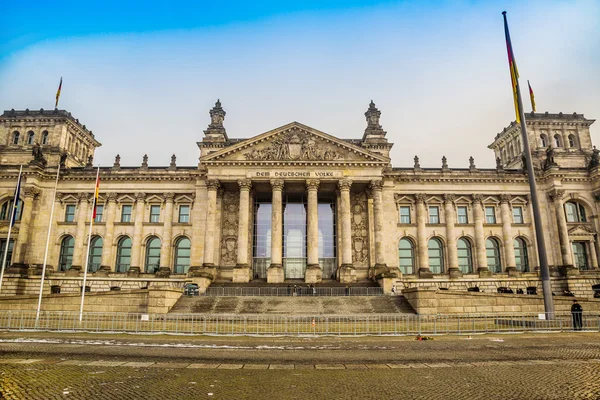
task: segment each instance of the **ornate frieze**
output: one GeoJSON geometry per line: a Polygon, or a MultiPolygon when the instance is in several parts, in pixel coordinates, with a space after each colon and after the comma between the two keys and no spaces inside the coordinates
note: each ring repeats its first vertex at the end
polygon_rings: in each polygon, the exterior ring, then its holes
{"type": "Polygon", "coordinates": [[[237,249],[238,245],[237,240],[238,235],[239,213],[239,192],[234,192],[226,191],[223,193],[222,204],[222,225],[221,254],[221,259],[220,264],[223,266],[235,266],[237,262],[237,249]]]}
{"type": "Polygon", "coordinates": [[[243,156],[248,160],[275,161],[329,161],[342,159],[342,156],[337,149],[324,145],[323,141],[314,136],[300,130],[295,129],[274,138],[270,145],[261,149],[251,149],[243,156]]]}
{"type": "Polygon", "coordinates": [[[363,192],[359,193],[350,193],[351,215],[352,249],[352,261],[355,267],[368,267],[368,256],[369,252],[368,237],[368,217],[367,198],[366,193],[363,192]]]}

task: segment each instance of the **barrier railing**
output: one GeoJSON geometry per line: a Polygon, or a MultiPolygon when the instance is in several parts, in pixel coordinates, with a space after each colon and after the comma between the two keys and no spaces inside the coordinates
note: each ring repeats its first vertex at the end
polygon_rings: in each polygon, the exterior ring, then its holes
{"type": "Polygon", "coordinates": [[[203,296],[380,296],[384,295],[382,287],[314,287],[304,286],[272,287],[219,287],[209,286],[203,296]]]}
{"type": "MultiPolygon", "coordinates": [[[[342,336],[365,335],[435,335],[491,333],[514,333],[548,331],[568,331],[574,329],[573,320],[571,314],[555,314],[553,319],[541,319],[539,314],[487,314],[441,315],[380,314],[358,315],[257,315],[185,314],[83,313],[83,320],[79,322],[79,312],[44,311],[36,324],[36,311],[0,311],[0,330],[20,331],[31,330],[51,331],[116,332],[144,334],[148,333],[227,335],[338,335],[342,336]]],[[[600,331],[600,314],[584,313],[580,330],[591,331],[600,331]]]]}

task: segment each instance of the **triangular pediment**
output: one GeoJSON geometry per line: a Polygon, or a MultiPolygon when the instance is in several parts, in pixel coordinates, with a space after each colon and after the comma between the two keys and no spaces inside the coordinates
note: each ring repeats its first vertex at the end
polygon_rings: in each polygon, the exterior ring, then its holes
{"type": "Polygon", "coordinates": [[[595,234],[595,231],[586,226],[580,225],[574,227],[569,230],[569,235],[572,236],[591,236],[595,234]]]}
{"type": "Polygon", "coordinates": [[[293,164],[332,163],[336,164],[353,163],[388,164],[391,159],[376,153],[372,152],[350,142],[340,139],[304,125],[297,122],[293,122],[284,126],[240,142],[210,154],[201,157],[200,161],[207,164],[223,162],[227,162],[255,164],[259,163],[274,164],[278,163],[293,164]]]}

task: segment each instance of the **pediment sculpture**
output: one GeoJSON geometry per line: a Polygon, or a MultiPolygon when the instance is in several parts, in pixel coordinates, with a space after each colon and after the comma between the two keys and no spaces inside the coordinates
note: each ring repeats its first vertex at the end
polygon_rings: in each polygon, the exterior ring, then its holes
{"type": "Polygon", "coordinates": [[[335,150],[322,145],[324,144],[312,135],[298,130],[293,130],[275,138],[267,147],[260,149],[252,149],[244,155],[247,160],[284,161],[329,161],[342,159],[342,156],[335,150]]]}

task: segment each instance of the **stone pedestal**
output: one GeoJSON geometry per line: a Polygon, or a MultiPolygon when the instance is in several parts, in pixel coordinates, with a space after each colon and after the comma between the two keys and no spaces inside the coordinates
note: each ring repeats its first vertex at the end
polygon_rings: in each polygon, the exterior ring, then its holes
{"type": "Polygon", "coordinates": [[[433,273],[428,269],[430,268],[420,268],[418,272],[418,273],[419,278],[428,279],[432,279],[433,277],[433,273]]]}
{"type": "Polygon", "coordinates": [[[483,269],[478,269],[479,277],[482,278],[491,278],[492,276],[492,272],[487,268],[483,269]]]}
{"type": "Polygon", "coordinates": [[[519,277],[521,276],[521,272],[516,269],[516,267],[507,267],[506,269],[506,273],[507,271],[509,277],[519,277]]]}
{"type": "Polygon", "coordinates": [[[65,272],[65,276],[79,276],[82,271],[82,270],[81,266],[77,266],[73,265],[70,269],[65,272]]]}
{"type": "Polygon", "coordinates": [[[140,273],[140,268],[138,267],[130,267],[128,271],[127,272],[127,277],[138,277],[140,273]]]}
{"type": "Polygon", "coordinates": [[[191,280],[191,284],[192,282],[198,286],[199,294],[205,294],[207,289],[210,285],[212,283],[212,279],[211,279],[207,277],[195,277],[191,280]]]}
{"type": "MultiPolygon", "coordinates": [[[[377,282],[382,289],[385,294],[391,294],[392,292],[392,287],[396,285],[396,282],[397,278],[390,277],[386,277],[384,278],[378,279],[377,282]]],[[[396,293],[397,293],[401,292],[400,291],[397,285],[396,288],[396,293]]]]}
{"type": "Polygon", "coordinates": [[[170,276],[171,272],[170,268],[166,267],[160,267],[158,271],[156,272],[155,276],[159,278],[167,278],[170,276]]]}
{"type": "Polygon", "coordinates": [[[448,272],[449,276],[449,278],[461,278],[463,275],[459,268],[449,268],[448,272]]]}
{"type": "Polygon", "coordinates": [[[576,276],[580,275],[580,270],[576,268],[572,265],[565,265],[560,267],[559,268],[560,274],[564,276],[570,277],[571,276],[576,276]]]}
{"type": "Polygon", "coordinates": [[[352,265],[342,265],[339,271],[339,279],[340,283],[354,283],[357,281],[356,272],[352,265]]]}
{"type": "Polygon", "coordinates": [[[209,280],[212,282],[217,276],[217,268],[213,265],[211,266],[193,266],[188,269],[188,277],[197,278],[204,278],[209,280]]]}
{"type": "Polygon", "coordinates": [[[283,283],[284,281],[284,271],[282,267],[278,266],[272,266],[268,268],[267,273],[267,282],[270,283],[283,283]]]}
{"type": "Polygon", "coordinates": [[[305,274],[305,282],[311,284],[318,283],[322,282],[322,271],[317,264],[316,266],[312,266],[307,268],[305,274]]]}
{"type": "Polygon", "coordinates": [[[233,270],[233,280],[232,278],[233,283],[246,283],[250,282],[251,278],[251,271],[249,267],[247,266],[236,266],[233,270]]]}
{"type": "Polygon", "coordinates": [[[103,265],[94,273],[95,276],[102,277],[108,277],[108,276],[110,272],[111,271],[109,266],[103,265]]]}

